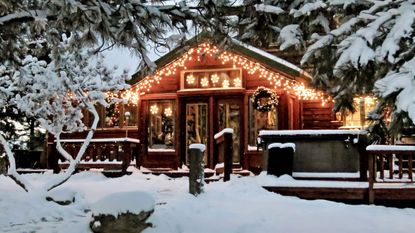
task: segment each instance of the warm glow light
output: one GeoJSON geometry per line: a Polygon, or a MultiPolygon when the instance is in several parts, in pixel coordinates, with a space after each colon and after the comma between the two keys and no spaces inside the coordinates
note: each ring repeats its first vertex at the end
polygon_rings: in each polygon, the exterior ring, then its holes
{"type": "Polygon", "coordinates": [[[234,79],[233,82],[235,87],[242,87],[242,82],[241,78],[238,77],[234,79]]]}
{"type": "Polygon", "coordinates": [[[212,76],[211,74],[211,82],[214,84],[218,83],[219,79],[219,76],[217,74],[213,74],[212,76]]]}
{"type": "Polygon", "coordinates": [[[155,115],[156,114],[158,113],[159,109],[157,105],[155,104],[151,106],[150,109],[151,114],[155,115]]]}
{"type": "MultiPolygon", "coordinates": [[[[186,63],[189,61],[196,63],[205,61],[204,57],[208,59],[216,59],[222,64],[230,67],[235,66],[235,64],[243,69],[247,74],[252,75],[260,79],[264,79],[268,81],[271,88],[285,90],[289,93],[297,95],[301,100],[320,100],[324,104],[329,103],[327,102],[333,100],[324,93],[324,92],[304,86],[305,84],[296,80],[290,79],[282,74],[268,69],[259,63],[248,59],[248,58],[226,51],[221,51],[215,46],[209,43],[203,43],[195,47],[190,49],[180,57],[160,69],[153,75],[145,78],[137,84],[140,95],[151,90],[154,84],[158,85],[162,79],[173,78],[177,77],[175,74],[181,69],[186,69],[186,63]]],[[[220,79],[217,74],[212,74],[210,77],[210,81],[214,84],[218,83],[220,79]]],[[[195,78],[192,74],[186,77],[186,83],[191,84],[195,83],[195,78]]],[[[242,80],[240,76],[241,82],[240,83],[235,78],[232,83],[234,87],[242,87],[242,80]]],[[[229,87],[230,85],[229,80],[221,82],[223,87],[229,87]]]]}
{"type": "Polygon", "coordinates": [[[164,111],[164,115],[168,117],[171,117],[172,115],[172,111],[171,107],[167,107],[169,108],[165,108],[164,111]]]}
{"type": "Polygon", "coordinates": [[[187,76],[186,79],[187,84],[194,84],[195,80],[195,76],[194,78],[193,74],[191,74],[187,76]]]}
{"type": "Polygon", "coordinates": [[[228,88],[230,84],[229,80],[223,80],[222,84],[223,88],[228,88]]]}
{"type": "Polygon", "coordinates": [[[201,80],[201,83],[202,87],[208,87],[209,83],[209,82],[207,77],[203,77],[201,80]]]}

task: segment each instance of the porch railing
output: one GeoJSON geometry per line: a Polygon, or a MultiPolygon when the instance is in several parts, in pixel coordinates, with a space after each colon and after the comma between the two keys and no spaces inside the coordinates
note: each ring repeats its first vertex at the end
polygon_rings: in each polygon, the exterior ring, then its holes
{"type": "Polygon", "coordinates": [[[374,199],[374,183],[414,183],[413,174],[413,158],[415,154],[415,146],[407,145],[371,145],[366,148],[368,155],[368,167],[369,175],[368,179],[369,183],[369,203],[373,203],[374,199]]]}
{"type": "MultiPolygon", "coordinates": [[[[126,170],[134,158],[134,156],[138,164],[138,155],[133,156],[133,150],[137,153],[139,152],[133,148],[137,148],[140,142],[138,139],[128,138],[93,138],[90,143],[77,168],[86,169],[93,168],[116,169],[126,170]]],[[[78,152],[84,141],[84,139],[62,139],[61,141],[64,149],[74,157],[78,152]]],[[[68,162],[62,161],[59,165],[64,169],[68,164],[68,162]]]]}

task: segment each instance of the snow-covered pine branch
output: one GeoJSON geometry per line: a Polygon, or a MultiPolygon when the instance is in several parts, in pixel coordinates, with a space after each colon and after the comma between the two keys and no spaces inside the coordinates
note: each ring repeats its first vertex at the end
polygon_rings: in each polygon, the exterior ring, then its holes
{"type": "MultiPolygon", "coordinates": [[[[343,23],[339,20],[339,27],[327,33],[320,35],[314,43],[309,46],[301,62],[312,62],[319,59],[322,55],[322,50],[331,51],[334,63],[332,76],[327,76],[336,87],[337,93],[336,99],[342,99],[343,96],[349,98],[354,95],[374,92],[378,94],[381,102],[392,103],[393,117],[402,114],[407,115],[413,124],[415,120],[415,101],[409,93],[413,93],[415,85],[415,74],[412,68],[415,51],[413,46],[415,14],[415,1],[411,0],[401,1],[384,0],[386,1],[366,1],[359,13],[342,16],[347,20],[343,23]]],[[[358,3],[354,1],[331,0],[327,2],[329,6],[338,6],[349,7],[358,3]]],[[[383,108],[385,104],[377,105],[383,108]]]]}

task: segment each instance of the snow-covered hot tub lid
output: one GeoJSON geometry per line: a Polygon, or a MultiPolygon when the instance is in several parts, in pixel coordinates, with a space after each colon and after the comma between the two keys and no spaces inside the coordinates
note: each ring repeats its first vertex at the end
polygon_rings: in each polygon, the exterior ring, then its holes
{"type": "Polygon", "coordinates": [[[338,135],[358,135],[365,134],[368,132],[364,130],[260,130],[259,135],[260,136],[269,136],[274,135],[279,136],[302,135],[300,136],[309,135],[338,135]]]}

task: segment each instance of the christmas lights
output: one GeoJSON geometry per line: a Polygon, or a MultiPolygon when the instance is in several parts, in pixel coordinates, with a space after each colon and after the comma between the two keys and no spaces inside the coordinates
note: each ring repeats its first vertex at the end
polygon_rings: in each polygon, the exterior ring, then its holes
{"type": "Polygon", "coordinates": [[[218,83],[219,79],[219,76],[217,74],[213,74],[212,76],[211,74],[211,82],[214,84],[218,83]]]}
{"type": "Polygon", "coordinates": [[[187,76],[186,79],[187,84],[194,84],[195,80],[195,77],[191,74],[187,76]]]}
{"type": "MultiPolygon", "coordinates": [[[[209,43],[203,43],[195,47],[190,49],[180,57],[158,70],[153,76],[148,76],[133,87],[137,88],[136,92],[142,95],[151,90],[156,85],[160,84],[162,79],[171,78],[175,78],[178,72],[183,69],[187,69],[186,64],[188,61],[197,62],[202,62],[202,57],[204,56],[211,59],[218,59],[223,65],[236,66],[240,67],[246,71],[249,75],[254,75],[260,79],[265,79],[269,81],[270,86],[274,89],[281,89],[296,95],[303,100],[321,100],[323,105],[332,100],[321,91],[307,87],[306,87],[304,83],[286,78],[281,73],[269,70],[260,63],[250,60],[248,58],[226,51],[221,51],[221,54],[217,47],[209,43]]],[[[219,76],[216,74],[212,74],[210,78],[211,84],[216,84],[219,80],[219,76]]],[[[195,77],[190,75],[186,77],[186,83],[191,84],[195,81],[195,77]]],[[[233,80],[233,81],[233,87],[242,87],[242,79],[240,86],[237,79],[233,80]]],[[[222,87],[226,88],[230,86],[229,79],[227,83],[222,81],[222,87]]]]}
{"type": "Polygon", "coordinates": [[[168,108],[164,109],[164,115],[167,117],[171,117],[172,115],[172,110],[169,106],[168,108]]]}
{"type": "Polygon", "coordinates": [[[150,109],[151,114],[155,115],[156,114],[158,113],[159,109],[157,105],[155,104],[151,106],[150,109]]]}
{"type": "Polygon", "coordinates": [[[238,77],[234,79],[233,82],[235,87],[242,87],[242,82],[241,78],[238,77]]]}
{"type": "Polygon", "coordinates": [[[225,79],[226,80],[223,80],[222,84],[223,88],[228,88],[230,84],[229,80],[225,79]]]}
{"type": "Polygon", "coordinates": [[[203,77],[201,80],[201,83],[202,87],[208,87],[209,83],[209,82],[207,77],[203,77]]]}

